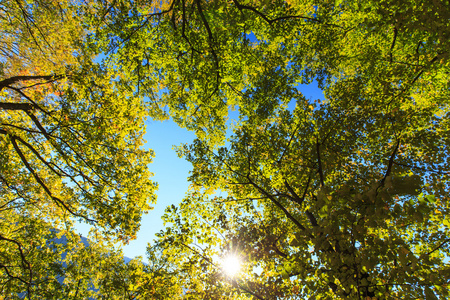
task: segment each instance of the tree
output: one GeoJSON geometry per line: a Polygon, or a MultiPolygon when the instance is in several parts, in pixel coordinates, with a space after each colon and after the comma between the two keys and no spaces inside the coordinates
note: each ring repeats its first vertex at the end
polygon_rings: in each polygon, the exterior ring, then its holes
{"type": "MultiPolygon", "coordinates": [[[[107,269],[120,276],[102,280],[104,295],[113,287],[128,297],[264,299],[289,298],[409,299],[446,297],[449,277],[448,188],[449,25],[450,7],[444,0],[432,6],[423,0],[375,2],[339,1],[242,1],[165,0],[156,2],[132,1],[94,2],[84,8],[65,2],[46,11],[44,2],[3,4],[2,21],[5,29],[4,72],[1,128],[2,144],[2,199],[6,199],[2,228],[23,222],[34,226],[35,220],[70,223],[61,212],[96,223],[105,232],[126,240],[136,231],[141,212],[146,210],[154,187],[149,180],[146,166],[150,154],[139,151],[142,120],[146,113],[156,120],[171,116],[179,125],[195,131],[199,140],[178,150],[193,164],[192,190],[178,207],[169,207],[165,219],[168,226],[148,249],[151,267],[117,265],[115,256],[110,259],[107,269]],[[38,53],[51,53],[55,31],[37,30],[49,19],[65,30],[76,28],[75,39],[61,43],[67,57],[55,62],[38,59],[38,53]],[[226,278],[216,260],[228,253],[240,254],[244,267],[241,277],[226,278]],[[300,85],[315,81],[324,92],[325,102],[305,98],[300,85]],[[240,113],[229,142],[225,145],[228,111],[235,109],[240,113]],[[102,52],[105,56],[101,64],[92,59],[102,52]],[[73,18],[69,29],[60,19],[73,18]],[[8,59],[12,48],[20,59],[8,59]],[[211,196],[220,191],[226,196],[211,196]]],[[[4,257],[15,250],[14,263],[2,266],[8,291],[18,285],[26,286],[28,298],[37,290],[31,269],[32,248],[25,228],[3,235],[4,257]]],[[[49,264],[44,262],[40,275],[49,271],[49,264]]]]}
{"type": "MultiPolygon", "coordinates": [[[[93,5],[80,6],[77,1],[0,1],[0,27],[2,38],[0,48],[0,212],[0,278],[2,294],[24,292],[27,298],[47,298],[42,293],[48,274],[54,274],[55,257],[64,253],[75,253],[71,243],[61,246],[49,256],[48,248],[54,235],[50,230],[55,230],[66,236],[73,236],[73,221],[78,220],[92,224],[104,238],[126,242],[135,237],[142,214],[148,212],[156,198],[154,192],[156,185],[151,182],[147,164],[151,162],[152,152],[142,149],[144,129],[143,123],[148,109],[142,98],[133,91],[119,85],[121,73],[100,62],[98,45],[88,42],[89,34],[94,32],[96,24],[91,21],[93,16],[106,10],[93,5]]],[[[80,287],[69,285],[78,292],[80,287]]]]}
{"type": "Polygon", "coordinates": [[[141,3],[130,15],[127,30],[116,33],[104,49],[113,54],[125,74],[148,94],[156,108],[168,107],[168,112],[180,125],[196,131],[199,138],[193,145],[181,148],[180,153],[194,165],[191,178],[193,191],[178,208],[169,207],[165,218],[168,226],[149,249],[150,258],[162,252],[162,267],[181,281],[187,295],[197,298],[292,298],[409,299],[446,297],[449,277],[448,200],[448,148],[449,50],[448,3],[442,1],[431,7],[424,1],[357,2],[353,1],[173,1],[164,1],[160,9],[141,3]],[[240,279],[225,279],[216,260],[228,251],[238,252],[245,261],[246,270],[240,279]],[[325,103],[306,99],[297,84],[316,81],[324,92],[325,103]],[[234,108],[239,110],[239,119],[228,147],[217,147],[224,142],[227,113],[234,108]],[[226,197],[208,197],[211,192],[225,191],[226,197]]]}
{"type": "MultiPolygon", "coordinates": [[[[448,29],[445,21],[449,13],[445,5],[430,7],[424,2],[399,3],[395,2],[361,4],[350,2],[337,4],[324,1],[318,3],[305,1],[229,1],[189,1],[175,0],[111,8],[114,26],[103,26],[96,37],[103,40],[103,51],[113,54],[115,63],[138,89],[149,97],[153,107],[152,113],[154,117],[170,115],[182,126],[195,131],[203,139],[219,142],[223,137],[228,109],[238,109],[243,116],[258,109],[258,117],[266,117],[281,103],[289,103],[292,97],[285,86],[315,80],[329,93],[340,84],[350,89],[365,87],[364,94],[373,98],[375,91],[379,91],[375,98],[396,99],[390,107],[413,93],[419,103],[428,93],[437,93],[435,97],[442,97],[446,91],[446,73],[444,65],[448,58],[448,29]],[[123,9],[129,14],[125,19],[123,9]]],[[[349,102],[340,96],[336,101],[349,102]]],[[[381,104],[373,99],[375,105],[381,104]]]]}
{"type": "MultiPolygon", "coordinates": [[[[5,274],[2,278],[1,292],[4,299],[95,299],[99,298],[118,299],[135,299],[137,287],[148,281],[148,276],[143,273],[144,263],[138,258],[126,263],[122,252],[114,250],[115,245],[101,240],[89,240],[82,238],[71,230],[57,231],[52,224],[46,223],[36,217],[33,221],[23,218],[28,222],[26,225],[25,236],[14,236],[7,241],[15,247],[2,247],[0,253],[5,274]]],[[[3,230],[3,235],[12,235],[7,230],[3,230]]],[[[24,235],[24,230],[14,230],[24,235]]]]}
{"type": "MultiPolygon", "coordinates": [[[[196,249],[202,256],[190,254],[201,260],[203,255],[213,262],[216,255],[229,251],[238,253],[249,266],[243,276],[241,290],[263,299],[282,298],[296,295],[301,299],[307,297],[365,298],[369,297],[415,299],[436,294],[447,297],[448,267],[448,240],[444,224],[448,208],[445,182],[449,173],[438,169],[446,160],[434,155],[434,160],[419,168],[413,167],[420,159],[441,152],[429,144],[420,155],[408,150],[417,139],[417,134],[434,145],[431,138],[437,128],[419,131],[409,139],[405,124],[389,126],[393,136],[402,128],[403,132],[398,134],[399,143],[376,132],[383,122],[389,122],[384,116],[376,119],[348,111],[333,110],[327,105],[311,110],[308,103],[299,103],[293,112],[285,110],[265,126],[253,126],[247,123],[238,129],[229,149],[220,148],[216,153],[200,142],[184,149],[187,159],[193,162],[195,170],[191,178],[196,186],[219,189],[227,192],[228,197],[210,199],[204,195],[187,198],[181,208],[181,214],[171,210],[167,221],[174,224],[164,235],[158,246],[174,240],[187,245],[194,244],[204,247],[216,238],[214,249],[196,249]],[[207,224],[202,223],[193,219],[194,213],[207,224]],[[254,277],[249,274],[259,269],[260,274],[254,277]],[[372,133],[379,138],[369,138],[372,133]]],[[[435,121],[433,126],[440,127],[447,123],[435,121]]],[[[191,263],[187,257],[178,263],[191,263]]]]}

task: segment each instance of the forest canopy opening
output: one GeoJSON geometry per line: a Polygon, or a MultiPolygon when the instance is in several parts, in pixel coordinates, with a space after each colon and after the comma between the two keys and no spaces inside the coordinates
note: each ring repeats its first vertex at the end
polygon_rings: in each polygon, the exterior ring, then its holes
{"type": "Polygon", "coordinates": [[[450,6],[448,1],[380,1],[239,0],[99,1],[17,0],[0,2],[0,289],[5,297],[36,299],[48,298],[213,299],[442,299],[449,298],[450,269],[449,208],[450,84],[450,6]],[[179,147],[177,154],[192,165],[187,195],[168,206],[162,220],[167,224],[147,247],[148,265],[137,259],[124,264],[121,251],[115,251],[112,245],[136,239],[142,217],[155,205],[157,184],[151,180],[153,151],[144,145],[145,118],[155,121],[169,118],[197,136],[193,142],[179,147]],[[214,258],[229,251],[229,244],[238,249],[241,268],[260,272],[240,272],[236,262],[226,262],[219,269],[214,258]],[[81,220],[95,227],[88,246],[74,231],[73,220],[81,220]],[[319,103],[310,101],[298,84],[317,84],[324,96],[319,103]],[[232,108],[238,109],[233,128],[227,128],[232,108]],[[233,266],[239,276],[224,272],[225,266],[233,266]],[[66,236],[66,243],[54,242],[66,236]]]}

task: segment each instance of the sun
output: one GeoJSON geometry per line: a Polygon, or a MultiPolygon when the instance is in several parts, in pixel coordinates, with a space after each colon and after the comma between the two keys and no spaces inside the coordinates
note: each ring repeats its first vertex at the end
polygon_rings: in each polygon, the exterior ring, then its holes
{"type": "Polygon", "coordinates": [[[231,277],[235,276],[240,270],[240,261],[238,257],[234,255],[229,255],[222,259],[222,268],[226,275],[230,276],[231,277]]]}

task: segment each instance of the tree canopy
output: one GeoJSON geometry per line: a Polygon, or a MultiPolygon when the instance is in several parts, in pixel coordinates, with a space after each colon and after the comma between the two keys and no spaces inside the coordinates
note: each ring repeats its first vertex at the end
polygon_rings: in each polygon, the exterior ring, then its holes
{"type": "Polygon", "coordinates": [[[88,43],[88,35],[94,28],[90,21],[95,11],[82,6],[76,1],[0,1],[0,27],[1,33],[0,56],[0,216],[1,295],[13,295],[24,290],[29,298],[48,298],[40,292],[51,293],[50,283],[44,278],[51,278],[56,271],[52,267],[58,254],[72,252],[76,258],[74,244],[77,240],[72,233],[75,219],[92,224],[105,239],[132,240],[138,230],[141,216],[148,211],[155,200],[155,185],[151,180],[147,165],[151,162],[152,152],[143,149],[144,120],[148,109],[142,98],[132,91],[124,89],[118,85],[120,73],[96,59],[100,53],[96,46],[88,43]],[[54,239],[62,235],[71,241],[48,252],[54,239]]]}
{"type": "MultiPolygon", "coordinates": [[[[127,280],[116,293],[127,293],[127,298],[236,299],[446,299],[450,277],[449,250],[449,98],[450,4],[446,1],[367,1],[243,1],[164,0],[160,1],[93,1],[83,8],[76,2],[2,2],[2,24],[5,31],[2,52],[1,148],[2,238],[5,256],[14,251],[19,275],[13,275],[10,266],[1,261],[4,282],[23,282],[31,296],[31,270],[20,250],[31,243],[25,228],[6,234],[13,225],[39,220],[56,227],[76,216],[94,224],[108,237],[114,235],[124,240],[134,237],[141,215],[154,200],[154,186],[146,168],[152,154],[141,149],[144,118],[163,119],[170,117],[181,126],[197,133],[195,143],[178,147],[178,154],[192,163],[191,188],[179,206],[169,206],[164,217],[166,226],[148,248],[149,266],[117,264],[127,280]],[[220,267],[220,259],[231,253],[241,258],[242,270],[236,277],[227,276],[220,267]],[[323,92],[324,100],[307,98],[302,92],[302,85],[316,83],[323,92]],[[55,26],[72,33],[68,39],[48,29],[55,26]],[[237,110],[238,118],[229,121],[229,112],[237,110]]],[[[104,288],[116,286],[113,279],[104,288]]]]}

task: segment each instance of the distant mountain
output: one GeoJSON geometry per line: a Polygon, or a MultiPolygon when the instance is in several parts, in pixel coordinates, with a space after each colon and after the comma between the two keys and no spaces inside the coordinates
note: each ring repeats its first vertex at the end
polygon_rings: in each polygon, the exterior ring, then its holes
{"type": "MultiPolygon", "coordinates": [[[[49,239],[48,243],[48,247],[54,247],[55,244],[58,244],[67,245],[68,241],[68,239],[65,234],[59,238],[57,238],[49,239]]],[[[91,246],[91,241],[87,238],[80,235],[81,241],[83,245],[87,248],[91,246]]],[[[67,252],[63,252],[65,253],[62,253],[59,261],[62,262],[61,265],[64,268],[68,267],[67,266],[67,262],[66,264],[65,260],[67,256],[67,252]]],[[[63,285],[64,280],[66,276],[61,276],[56,278],[59,284],[63,285]]],[[[127,264],[134,259],[124,256],[123,259],[124,263],[127,264]]],[[[20,299],[25,299],[26,297],[26,292],[23,292],[18,295],[20,299]]],[[[93,288],[87,290],[97,290],[93,288]]],[[[93,300],[96,298],[88,298],[93,300]]]]}

